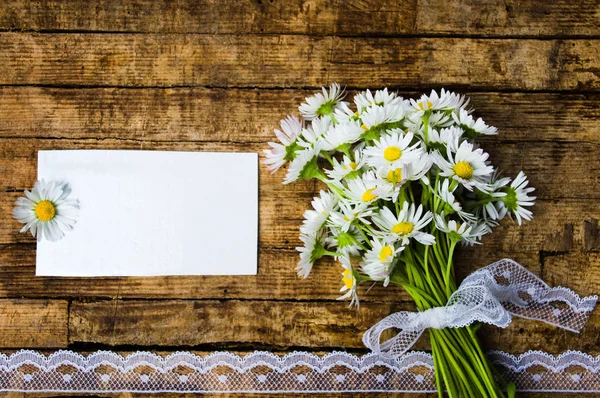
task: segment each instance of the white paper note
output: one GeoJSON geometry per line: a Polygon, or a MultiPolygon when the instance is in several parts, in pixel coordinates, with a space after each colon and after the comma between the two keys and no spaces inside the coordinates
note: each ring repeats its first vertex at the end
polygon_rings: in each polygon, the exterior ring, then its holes
{"type": "Polygon", "coordinates": [[[37,244],[37,261],[36,274],[43,276],[145,276],[168,275],[249,275],[257,273],[258,197],[258,158],[256,153],[224,153],[94,150],[38,151],[38,179],[66,181],[72,189],[71,198],[80,199],[79,218],[72,231],[67,231],[64,238],[57,242],[42,241],[37,244]]]}

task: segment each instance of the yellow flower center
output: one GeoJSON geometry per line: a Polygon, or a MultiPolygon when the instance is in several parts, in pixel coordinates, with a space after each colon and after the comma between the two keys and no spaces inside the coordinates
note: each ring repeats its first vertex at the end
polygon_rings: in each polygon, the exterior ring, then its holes
{"type": "Polygon", "coordinates": [[[377,195],[376,195],[371,192],[375,190],[375,188],[370,188],[372,189],[368,189],[362,196],[362,201],[365,202],[369,202],[377,198],[377,195]]]}
{"type": "Polygon", "coordinates": [[[394,146],[390,146],[384,150],[384,158],[388,161],[394,161],[400,158],[402,154],[402,152],[399,147],[394,146]]]}
{"type": "Polygon", "coordinates": [[[389,246],[385,246],[380,250],[379,257],[379,258],[381,262],[385,262],[389,260],[387,259],[393,255],[393,247],[389,246]]]}
{"type": "Polygon", "coordinates": [[[357,164],[354,162],[352,162],[348,165],[353,169],[351,170],[355,170],[357,168],[357,164]]]}
{"type": "Polygon", "coordinates": [[[392,227],[392,232],[393,232],[400,235],[406,235],[412,232],[414,228],[414,225],[410,222],[400,222],[392,227]]]}
{"type": "Polygon", "coordinates": [[[55,217],[56,209],[54,205],[51,201],[45,200],[41,200],[36,206],[34,211],[37,218],[42,221],[46,222],[51,220],[55,217]]]}
{"type": "Polygon", "coordinates": [[[368,130],[368,127],[364,124],[363,123],[360,127],[364,130],[368,130]]]}
{"type": "Polygon", "coordinates": [[[470,179],[473,175],[473,167],[468,162],[464,161],[460,161],[454,165],[453,169],[456,175],[462,178],[466,179],[470,179]]]}
{"type": "Polygon", "coordinates": [[[402,180],[402,169],[398,168],[394,169],[396,170],[390,170],[387,175],[387,180],[392,183],[400,183],[402,180]]]}
{"type": "Polygon", "coordinates": [[[343,275],[342,279],[344,284],[347,289],[351,289],[353,287],[354,283],[354,279],[352,273],[349,269],[345,269],[343,273],[343,275]]]}
{"type": "Polygon", "coordinates": [[[424,105],[422,101],[421,101],[417,103],[418,108],[420,108],[422,110],[430,109],[432,106],[432,102],[427,100],[426,107],[424,105]]]}

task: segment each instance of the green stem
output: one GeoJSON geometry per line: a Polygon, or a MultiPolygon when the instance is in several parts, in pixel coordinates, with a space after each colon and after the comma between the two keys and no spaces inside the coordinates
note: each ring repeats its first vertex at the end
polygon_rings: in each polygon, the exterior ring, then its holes
{"type": "MultiPolygon", "coordinates": [[[[443,366],[441,370],[446,373],[452,369],[451,376],[457,377],[457,381],[462,385],[466,382],[466,378],[462,372],[461,368],[458,365],[449,349],[444,343],[443,339],[436,334],[440,331],[434,329],[430,329],[430,334],[434,337],[431,341],[436,341],[437,344],[445,354],[440,358],[446,362],[447,366],[443,366]]],[[[457,397],[472,396],[472,394],[459,394],[457,389],[458,389],[457,383],[453,380],[452,382],[455,393],[457,397]]],[[[448,386],[449,393],[451,391],[450,386],[448,386]]],[[[448,380],[452,380],[452,378],[448,376],[448,380]]],[[[452,397],[452,394],[449,395],[452,397]]]]}
{"type": "Polygon", "coordinates": [[[450,374],[449,375],[447,371],[447,367],[445,359],[445,355],[442,355],[443,350],[439,347],[435,338],[431,338],[431,342],[435,365],[436,380],[437,384],[438,392],[438,396],[443,397],[443,385],[439,382],[440,376],[444,381],[448,394],[450,398],[456,397],[458,398],[458,392],[454,383],[454,381],[450,374]]]}
{"type": "Polygon", "coordinates": [[[431,276],[429,272],[429,268],[428,258],[429,246],[425,246],[425,250],[423,262],[423,267],[425,270],[426,275],[426,279],[428,283],[430,288],[433,292],[436,297],[437,302],[440,306],[444,304],[444,301],[440,294],[438,293],[440,289],[438,287],[440,286],[434,286],[435,283],[431,276]]]}
{"type": "Polygon", "coordinates": [[[454,282],[450,280],[451,276],[452,264],[453,253],[457,243],[457,241],[453,240],[452,241],[449,251],[448,258],[445,269],[444,276],[446,289],[446,293],[448,297],[453,293],[454,287],[455,286],[451,286],[451,282],[454,282]]]}
{"type": "Polygon", "coordinates": [[[433,358],[434,362],[434,370],[438,394],[438,398],[443,398],[443,392],[441,378],[442,380],[442,370],[441,372],[442,367],[441,362],[439,356],[437,352],[438,350],[435,343],[434,339],[431,339],[432,353],[433,358]]]}
{"type": "Polygon", "coordinates": [[[483,363],[489,381],[494,385],[494,389],[500,397],[503,397],[504,395],[496,383],[493,382],[494,378],[493,377],[493,373],[489,363],[482,349],[478,339],[473,328],[469,326],[465,328],[469,334],[473,343],[473,345],[477,351],[480,358],[483,363]]]}
{"type": "Polygon", "coordinates": [[[472,370],[460,349],[458,345],[454,344],[447,336],[447,331],[443,330],[436,330],[435,335],[440,337],[440,343],[446,347],[451,354],[450,359],[456,368],[466,371],[469,375],[469,380],[464,373],[459,371],[458,374],[468,391],[470,397],[474,397],[476,395],[474,390],[472,388],[470,381],[475,383],[477,389],[485,396],[485,390],[472,370]],[[462,368],[456,360],[458,359],[462,365],[462,368]]]}
{"type": "Polygon", "coordinates": [[[363,227],[359,222],[356,226],[366,243],[372,248],[372,246],[371,242],[367,237],[363,229],[363,227]]]}
{"type": "Polygon", "coordinates": [[[323,151],[322,150],[321,154],[324,157],[328,160],[332,167],[333,165],[334,167],[334,163],[332,158],[327,152],[323,151]]]}

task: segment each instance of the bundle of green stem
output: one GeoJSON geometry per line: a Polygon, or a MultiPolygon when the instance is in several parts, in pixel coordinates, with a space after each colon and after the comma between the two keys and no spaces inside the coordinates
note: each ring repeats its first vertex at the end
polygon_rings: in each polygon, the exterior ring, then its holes
{"type": "MultiPolygon", "coordinates": [[[[358,285],[367,282],[383,282],[384,287],[391,283],[403,286],[421,310],[445,306],[456,287],[453,263],[454,252],[458,244],[475,245],[507,215],[516,218],[519,224],[533,214],[525,208],[534,204],[527,179],[521,171],[514,180],[499,177],[484,151],[474,142],[478,136],[496,134],[498,130],[471,116],[466,97],[442,90],[439,95],[435,91],[416,100],[405,100],[386,89],[372,93],[368,90],[354,96],[355,110],[342,100],[343,92],[336,83],[308,99],[299,108],[304,119],[290,116],[281,121],[281,130],[275,130],[279,143],[270,143],[265,162],[273,172],[290,162],[284,184],[303,179],[318,179],[328,188],[312,201],[313,209],[305,211],[301,234],[300,260],[297,269],[300,276],[307,277],[318,258],[333,256],[342,266],[342,299],[349,299],[358,306],[358,285]]],[[[499,397],[503,396],[475,333],[475,327],[430,329],[438,390],[447,392],[451,397],[499,397]]]]}
{"type": "MultiPolygon", "coordinates": [[[[495,379],[492,368],[475,333],[477,326],[468,326],[460,328],[429,329],[430,340],[435,367],[436,382],[439,395],[445,390],[450,397],[504,397],[503,393],[495,379]]],[[[450,296],[457,289],[454,276],[453,255],[457,241],[438,231],[432,231],[436,239],[436,244],[429,246],[416,245],[415,250],[405,250],[405,274],[392,277],[391,282],[403,286],[414,300],[419,310],[423,311],[431,308],[445,306],[450,296]]]]}

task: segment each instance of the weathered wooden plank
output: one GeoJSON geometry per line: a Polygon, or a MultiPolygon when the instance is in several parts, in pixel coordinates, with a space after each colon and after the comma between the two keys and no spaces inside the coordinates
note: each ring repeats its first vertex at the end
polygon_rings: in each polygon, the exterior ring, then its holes
{"type": "Polygon", "coordinates": [[[531,90],[594,90],[600,86],[600,80],[596,72],[600,40],[550,40],[414,38],[354,38],[338,37],[227,35],[28,34],[4,32],[0,34],[0,84],[36,85],[117,86],[217,86],[252,87],[314,87],[334,81],[353,87],[382,86],[429,88],[433,86],[531,90]]]}
{"type": "Polygon", "coordinates": [[[411,308],[405,304],[377,304],[366,306],[360,311],[350,310],[341,303],[321,302],[302,303],[258,301],[156,301],[115,301],[85,302],[74,301],[71,305],[69,342],[100,343],[112,345],[125,345],[194,346],[206,344],[257,344],[284,347],[290,346],[362,348],[362,332],[391,311],[411,308]]]}
{"type": "Polygon", "coordinates": [[[64,300],[34,300],[12,299],[0,299],[0,333],[2,337],[0,341],[0,348],[62,348],[67,346],[68,308],[68,303],[64,300]]]}
{"type": "Polygon", "coordinates": [[[396,2],[387,0],[317,1],[304,0],[291,2],[259,1],[246,0],[237,2],[180,0],[176,1],[160,1],[140,0],[132,2],[115,2],[104,0],[85,1],[81,0],[39,2],[26,0],[3,2],[0,8],[0,29],[17,30],[53,31],[61,30],[78,31],[173,33],[218,33],[247,34],[251,33],[329,35],[390,35],[407,34],[545,36],[597,35],[600,22],[597,13],[597,3],[591,0],[575,2],[563,0],[550,2],[538,1],[481,2],[474,0],[451,3],[438,0],[420,0],[408,2],[396,2]]]}
{"type": "MultiPolygon", "coordinates": [[[[258,276],[185,276],[149,277],[74,278],[35,277],[35,245],[11,245],[1,248],[0,257],[4,265],[0,269],[0,297],[91,297],[114,298],[153,298],[157,299],[174,298],[216,298],[220,299],[243,298],[285,300],[327,299],[332,300],[340,296],[339,290],[342,285],[341,275],[342,267],[329,262],[315,268],[313,275],[308,279],[299,279],[294,269],[298,260],[298,255],[295,251],[269,250],[260,249],[258,276]]],[[[364,299],[394,301],[400,293],[398,288],[372,289],[364,299]]],[[[365,285],[361,292],[365,292],[369,286],[365,285]]]]}
{"type": "Polygon", "coordinates": [[[565,253],[548,253],[543,258],[543,274],[546,281],[552,285],[561,285],[569,288],[581,295],[598,295],[600,292],[600,253],[597,251],[584,253],[572,251],[565,253]]]}
{"type": "MultiPolygon", "coordinates": [[[[330,261],[321,261],[314,267],[309,279],[298,278],[294,269],[298,260],[298,254],[294,251],[259,249],[258,275],[237,277],[221,276],[118,277],[98,278],[35,277],[35,244],[18,244],[0,246],[0,292],[1,297],[107,298],[182,299],[260,299],[283,300],[334,300],[341,295],[339,291],[342,285],[341,266],[330,261]]],[[[540,273],[538,251],[516,251],[508,253],[484,246],[465,250],[458,250],[456,256],[458,277],[462,278],[477,268],[509,255],[536,273],[540,273]]],[[[359,286],[359,295],[361,302],[374,301],[391,302],[412,300],[402,289],[391,285],[385,288],[379,284],[375,286],[366,283],[359,286]]]]}
{"type": "MultiPolygon", "coordinates": [[[[357,349],[364,348],[361,340],[363,332],[379,320],[395,311],[415,309],[410,304],[380,303],[366,303],[358,310],[349,310],[340,303],[322,302],[309,302],[303,303],[256,301],[158,301],[118,301],[73,302],[71,306],[69,341],[73,343],[102,343],[112,345],[161,346],[195,346],[209,344],[241,345],[256,344],[278,347],[307,347],[357,349]]],[[[592,354],[599,352],[597,342],[599,317],[597,313],[582,334],[578,335],[551,327],[543,323],[524,319],[515,320],[507,329],[484,328],[485,346],[517,353],[532,349],[544,349],[555,354],[570,349],[583,350],[592,354]]],[[[416,345],[415,349],[429,349],[428,337],[423,336],[416,345]]]]}
{"type": "Polygon", "coordinates": [[[434,0],[427,0],[419,4],[417,20],[417,26],[426,31],[431,31],[437,34],[468,34],[472,33],[484,35],[529,35],[537,37],[544,36],[579,34],[592,34],[597,36],[599,23],[598,16],[588,16],[584,10],[598,10],[598,4],[585,1],[581,2],[555,1],[550,2],[534,1],[519,1],[511,0],[503,2],[471,1],[445,2],[434,0]]]}
{"type": "MultiPolygon", "coordinates": [[[[130,89],[96,88],[69,89],[29,87],[0,87],[0,137],[89,138],[112,138],[148,141],[224,141],[264,143],[274,139],[273,129],[278,127],[278,121],[288,114],[298,114],[297,107],[305,97],[313,94],[314,90],[205,89],[201,88],[130,89]]],[[[546,141],[551,140],[600,142],[600,127],[597,122],[600,117],[600,96],[596,94],[508,93],[464,93],[472,99],[470,103],[476,110],[476,115],[499,129],[500,135],[491,141],[491,146],[497,139],[516,141],[546,141]]],[[[416,97],[418,92],[403,93],[405,98],[416,97]]],[[[347,98],[351,100],[356,91],[349,91],[347,98]]]]}

